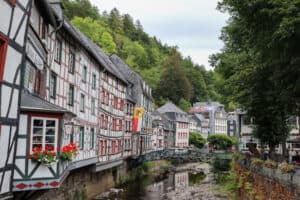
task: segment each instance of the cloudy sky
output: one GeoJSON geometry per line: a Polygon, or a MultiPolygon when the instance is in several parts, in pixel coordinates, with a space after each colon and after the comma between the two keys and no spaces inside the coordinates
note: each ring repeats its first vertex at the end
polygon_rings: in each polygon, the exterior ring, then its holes
{"type": "Polygon", "coordinates": [[[194,63],[202,64],[209,68],[208,60],[208,56],[213,53],[217,52],[222,48],[223,44],[218,38],[219,37],[221,28],[225,25],[228,16],[216,10],[218,0],[91,0],[91,2],[99,8],[101,13],[105,10],[109,11],[115,7],[123,14],[128,12],[135,20],[139,19],[147,33],[158,38],[163,42],[173,46],[177,45],[184,56],[191,56],[194,63]]]}

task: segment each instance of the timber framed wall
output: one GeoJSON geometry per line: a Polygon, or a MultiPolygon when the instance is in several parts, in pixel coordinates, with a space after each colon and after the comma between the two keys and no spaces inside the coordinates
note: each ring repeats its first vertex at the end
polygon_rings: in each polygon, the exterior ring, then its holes
{"type": "Polygon", "coordinates": [[[0,107],[0,122],[1,126],[0,133],[0,150],[1,154],[0,161],[0,198],[2,197],[9,196],[12,188],[12,179],[14,171],[14,161],[16,146],[16,138],[18,130],[20,93],[21,83],[21,69],[24,64],[25,56],[25,50],[26,36],[28,27],[28,23],[31,7],[31,0],[25,0],[21,1],[13,0],[4,0],[0,2],[0,22],[1,20],[0,29],[0,107]]]}

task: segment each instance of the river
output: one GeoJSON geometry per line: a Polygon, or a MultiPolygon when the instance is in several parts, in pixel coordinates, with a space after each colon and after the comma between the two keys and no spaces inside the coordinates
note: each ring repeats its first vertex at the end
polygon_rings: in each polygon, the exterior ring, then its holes
{"type": "Polygon", "coordinates": [[[205,163],[190,163],[183,165],[177,166],[171,171],[163,175],[151,174],[146,175],[120,188],[114,188],[109,191],[100,194],[94,199],[103,200],[198,200],[224,200],[229,198],[217,191],[217,185],[212,172],[210,165],[205,163]]]}

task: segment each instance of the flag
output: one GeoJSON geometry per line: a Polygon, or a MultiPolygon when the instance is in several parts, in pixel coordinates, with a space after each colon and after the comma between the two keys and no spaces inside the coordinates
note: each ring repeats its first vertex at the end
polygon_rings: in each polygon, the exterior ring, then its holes
{"type": "Polygon", "coordinates": [[[144,112],[144,108],[140,108],[138,107],[134,109],[134,116],[133,131],[134,132],[136,133],[141,131],[142,121],[143,114],[144,112]]]}

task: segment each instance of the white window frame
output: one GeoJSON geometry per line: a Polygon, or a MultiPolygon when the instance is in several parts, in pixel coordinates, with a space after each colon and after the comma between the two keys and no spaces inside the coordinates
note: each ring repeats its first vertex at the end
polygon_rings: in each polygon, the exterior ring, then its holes
{"type": "Polygon", "coordinates": [[[33,124],[34,120],[43,120],[43,132],[42,147],[43,151],[45,149],[45,145],[46,131],[46,121],[48,120],[55,121],[55,140],[54,147],[53,151],[57,151],[58,133],[59,119],[57,118],[41,117],[37,117],[33,116],[32,118],[31,116],[31,126],[30,135],[31,133],[30,140],[30,153],[33,153],[32,149],[33,143],[33,124]]]}

